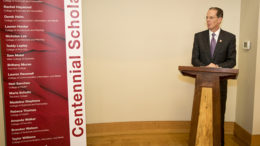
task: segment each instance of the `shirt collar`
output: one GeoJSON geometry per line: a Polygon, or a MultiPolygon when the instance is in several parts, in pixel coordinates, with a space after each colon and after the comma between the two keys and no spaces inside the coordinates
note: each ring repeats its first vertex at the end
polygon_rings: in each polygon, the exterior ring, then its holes
{"type": "MultiPolygon", "coordinates": [[[[216,35],[216,37],[219,36],[220,31],[220,27],[216,32],[214,32],[216,35]]],[[[212,36],[212,32],[213,33],[210,29],[209,32],[210,36],[212,36]]]]}

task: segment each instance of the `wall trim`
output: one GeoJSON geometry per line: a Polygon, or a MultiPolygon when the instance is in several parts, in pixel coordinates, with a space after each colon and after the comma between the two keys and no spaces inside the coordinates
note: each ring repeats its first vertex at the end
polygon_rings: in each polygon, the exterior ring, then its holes
{"type": "Polygon", "coordinates": [[[147,121],[143,122],[119,122],[107,123],[91,124],[87,124],[87,137],[104,136],[118,135],[131,134],[145,134],[152,133],[150,134],[160,133],[188,133],[190,128],[190,122],[188,121],[147,121]]]}
{"type": "Polygon", "coordinates": [[[251,146],[259,146],[260,144],[260,135],[253,135],[251,139],[251,146]]]}
{"type": "MultiPolygon", "coordinates": [[[[189,133],[190,127],[190,121],[142,121],[138,122],[121,122],[103,123],[91,124],[87,124],[87,137],[109,136],[119,135],[140,134],[161,134],[182,133],[189,133]]],[[[236,136],[239,141],[242,145],[255,146],[259,146],[260,144],[260,135],[252,135],[243,128],[236,123],[234,122],[225,122],[225,132],[226,134],[230,134],[236,136]]]]}
{"type": "Polygon", "coordinates": [[[260,135],[252,135],[239,125],[236,123],[235,122],[234,129],[234,136],[236,136],[236,137],[247,145],[252,146],[259,146],[260,144],[260,135]]]}
{"type": "Polygon", "coordinates": [[[234,129],[234,136],[235,136],[239,139],[241,140],[248,145],[251,145],[251,137],[252,137],[250,133],[246,131],[246,130],[236,123],[235,122],[234,129]]]}
{"type": "MultiPolygon", "coordinates": [[[[148,134],[177,133],[189,133],[190,127],[190,121],[146,121],[142,122],[121,122],[105,123],[91,124],[87,124],[87,137],[106,136],[116,135],[137,134],[148,134]]],[[[225,122],[225,133],[229,134],[233,134],[234,128],[234,122],[225,122]]]]}

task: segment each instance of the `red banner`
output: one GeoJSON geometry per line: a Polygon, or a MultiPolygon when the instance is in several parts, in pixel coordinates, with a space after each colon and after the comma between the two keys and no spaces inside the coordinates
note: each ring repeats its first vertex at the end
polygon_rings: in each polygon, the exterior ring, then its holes
{"type": "Polygon", "coordinates": [[[47,146],[86,145],[84,85],[82,32],[81,17],[81,0],[1,0],[1,42],[4,94],[6,133],[7,145],[31,146],[40,145],[47,146]]]}

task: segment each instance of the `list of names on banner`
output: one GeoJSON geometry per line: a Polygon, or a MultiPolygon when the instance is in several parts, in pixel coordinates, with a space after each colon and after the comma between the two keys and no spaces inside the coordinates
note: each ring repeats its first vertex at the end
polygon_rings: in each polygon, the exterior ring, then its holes
{"type": "Polygon", "coordinates": [[[49,145],[54,142],[58,145],[69,145],[69,132],[67,88],[66,71],[66,62],[64,17],[64,1],[42,0],[2,0],[1,7],[1,42],[3,69],[5,104],[7,144],[28,145],[42,144],[49,145]]]}

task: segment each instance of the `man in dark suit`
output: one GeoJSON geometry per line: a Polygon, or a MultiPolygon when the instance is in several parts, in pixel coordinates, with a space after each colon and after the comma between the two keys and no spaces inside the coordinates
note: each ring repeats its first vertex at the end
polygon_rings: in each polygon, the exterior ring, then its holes
{"type": "MultiPolygon", "coordinates": [[[[233,68],[236,64],[236,39],[235,35],[225,31],[220,28],[221,23],[223,18],[223,13],[222,9],[216,7],[212,7],[208,10],[206,18],[208,30],[203,31],[195,34],[192,55],[192,62],[193,66],[201,66],[212,67],[233,68]]],[[[224,116],[226,107],[227,91],[227,80],[221,78],[220,82],[221,108],[221,131],[222,135],[221,140],[222,145],[224,145],[224,116]]]]}

